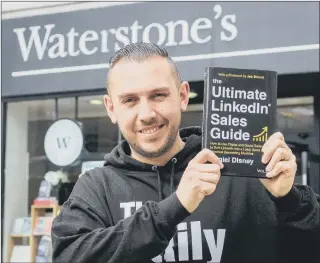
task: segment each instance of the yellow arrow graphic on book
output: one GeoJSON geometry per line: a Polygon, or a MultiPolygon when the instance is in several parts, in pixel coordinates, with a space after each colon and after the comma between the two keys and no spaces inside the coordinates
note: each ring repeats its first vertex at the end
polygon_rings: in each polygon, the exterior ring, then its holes
{"type": "Polygon", "coordinates": [[[268,128],[267,126],[263,128],[261,133],[257,134],[259,135],[254,135],[253,137],[253,141],[259,141],[263,142],[267,141],[267,136],[268,128]]]}

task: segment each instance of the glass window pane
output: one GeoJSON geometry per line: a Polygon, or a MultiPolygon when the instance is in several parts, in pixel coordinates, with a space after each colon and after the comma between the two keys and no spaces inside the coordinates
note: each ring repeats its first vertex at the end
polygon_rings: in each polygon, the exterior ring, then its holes
{"type": "Polygon", "coordinates": [[[59,98],[57,102],[58,102],[58,106],[57,117],[59,119],[66,118],[75,119],[76,115],[75,108],[76,102],[75,97],[68,97],[66,98],[59,98]]]}
{"type": "MultiPolygon", "coordinates": [[[[43,178],[46,171],[46,159],[44,155],[43,144],[44,134],[49,126],[55,120],[54,111],[54,100],[35,100],[31,101],[8,103],[7,112],[6,135],[5,170],[4,174],[5,178],[4,193],[4,213],[5,217],[4,224],[4,248],[5,254],[8,250],[8,236],[12,230],[15,219],[22,217],[26,217],[30,216],[30,207],[33,200],[37,195],[39,187],[39,182],[43,178]]],[[[6,255],[4,258],[7,259],[6,255]]]]}
{"type": "MultiPolygon", "coordinates": [[[[56,116],[56,103],[55,99],[43,100],[36,100],[20,102],[8,103],[7,118],[6,142],[5,185],[4,211],[5,217],[4,229],[5,251],[7,251],[7,238],[12,228],[14,220],[19,217],[30,216],[31,206],[34,200],[38,195],[40,184],[48,171],[63,171],[67,176],[68,182],[62,185],[70,192],[82,171],[82,165],[87,162],[94,161],[99,161],[103,163],[105,155],[113,149],[118,144],[118,129],[110,120],[103,104],[103,95],[100,96],[78,97],[78,108],[76,109],[76,101],[74,97],[62,98],[58,98],[58,116],[56,116]],[[71,165],[64,167],[60,167],[49,161],[44,150],[44,142],[45,136],[50,126],[59,118],[66,118],[75,119],[77,113],[77,118],[76,120],[82,129],[84,140],[84,146],[80,157],[71,165]],[[98,98],[102,103],[93,101],[98,98]]],[[[66,200],[67,196],[63,196],[59,203],[61,204],[66,200]]]]}
{"type": "Polygon", "coordinates": [[[118,141],[118,130],[117,125],[113,124],[107,114],[104,104],[103,99],[103,95],[98,95],[96,96],[89,96],[79,97],[78,105],[79,119],[83,124],[84,131],[85,137],[85,147],[88,152],[93,153],[99,153],[103,155],[111,151],[116,145],[118,141]]]}
{"type": "Polygon", "coordinates": [[[203,105],[201,104],[196,104],[192,105],[189,105],[187,111],[182,113],[181,122],[181,128],[195,126],[202,126],[203,105]]]}

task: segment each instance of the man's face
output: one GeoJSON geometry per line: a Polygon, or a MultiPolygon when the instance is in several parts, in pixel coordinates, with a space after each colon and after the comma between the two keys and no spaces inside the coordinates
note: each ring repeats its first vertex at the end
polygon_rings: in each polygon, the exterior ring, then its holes
{"type": "Polygon", "coordinates": [[[109,116],[113,122],[118,124],[124,137],[134,151],[144,157],[156,157],[160,156],[169,150],[173,146],[176,141],[181,118],[181,111],[185,111],[188,103],[189,87],[188,83],[178,84],[172,69],[172,67],[166,59],[161,57],[153,57],[145,61],[141,62],[130,61],[125,59],[118,61],[112,70],[109,77],[109,96],[105,96],[105,103],[109,116]]]}

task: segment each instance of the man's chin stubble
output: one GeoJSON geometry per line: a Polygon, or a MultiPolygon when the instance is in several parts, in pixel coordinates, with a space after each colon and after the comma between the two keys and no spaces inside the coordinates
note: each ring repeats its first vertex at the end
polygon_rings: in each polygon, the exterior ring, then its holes
{"type": "Polygon", "coordinates": [[[173,146],[175,142],[177,133],[173,136],[169,136],[168,140],[167,140],[165,145],[163,146],[157,151],[152,152],[143,150],[141,147],[136,144],[130,144],[131,146],[135,151],[135,152],[144,157],[150,158],[154,158],[159,157],[169,151],[173,146]]]}
{"type": "Polygon", "coordinates": [[[136,145],[131,145],[131,146],[135,151],[135,152],[144,157],[150,158],[154,158],[159,157],[166,153],[168,151],[169,151],[172,146],[166,145],[158,150],[159,151],[154,151],[152,152],[143,150],[142,148],[136,145]]]}

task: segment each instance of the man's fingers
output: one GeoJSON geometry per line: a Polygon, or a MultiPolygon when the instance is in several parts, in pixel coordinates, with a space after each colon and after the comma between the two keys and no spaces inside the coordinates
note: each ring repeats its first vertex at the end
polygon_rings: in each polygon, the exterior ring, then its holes
{"type": "Polygon", "coordinates": [[[277,132],[273,134],[269,137],[269,140],[274,140],[279,139],[285,141],[284,135],[280,132],[277,132]]]}
{"type": "Polygon", "coordinates": [[[211,195],[216,189],[216,184],[209,183],[207,182],[201,181],[201,188],[200,192],[205,194],[206,195],[211,195]]]}
{"type": "Polygon", "coordinates": [[[283,134],[281,132],[277,132],[273,134],[268,138],[268,139],[266,143],[264,144],[262,148],[262,152],[265,152],[265,149],[270,147],[268,146],[273,143],[272,142],[279,140],[284,141],[285,141],[283,134]]]}
{"type": "Polygon", "coordinates": [[[289,161],[291,158],[291,152],[284,148],[277,148],[272,157],[269,163],[266,168],[267,173],[268,172],[272,170],[278,162],[283,161],[289,161]]]}
{"type": "Polygon", "coordinates": [[[214,154],[214,152],[208,149],[203,149],[188,163],[191,164],[203,164],[207,162],[213,163],[215,164],[219,164],[222,169],[223,165],[219,158],[214,154]]]}
{"type": "Polygon", "coordinates": [[[292,161],[282,161],[280,162],[279,162],[275,165],[274,169],[266,174],[267,177],[272,178],[277,176],[282,173],[286,175],[287,174],[291,174],[290,172],[294,167],[295,163],[294,161],[294,165],[292,161]]]}
{"type": "Polygon", "coordinates": [[[277,149],[279,148],[283,148],[289,151],[291,151],[291,150],[286,144],[283,140],[279,139],[274,139],[276,140],[269,141],[263,146],[262,151],[263,152],[262,161],[264,163],[268,163],[277,149]]]}
{"type": "Polygon", "coordinates": [[[213,183],[211,184],[216,184],[218,183],[220,179],[220,175],[219,174],[209,173],[199,173],[198,176],[199,180],[203,181],[204,182],[213,183]]]}

